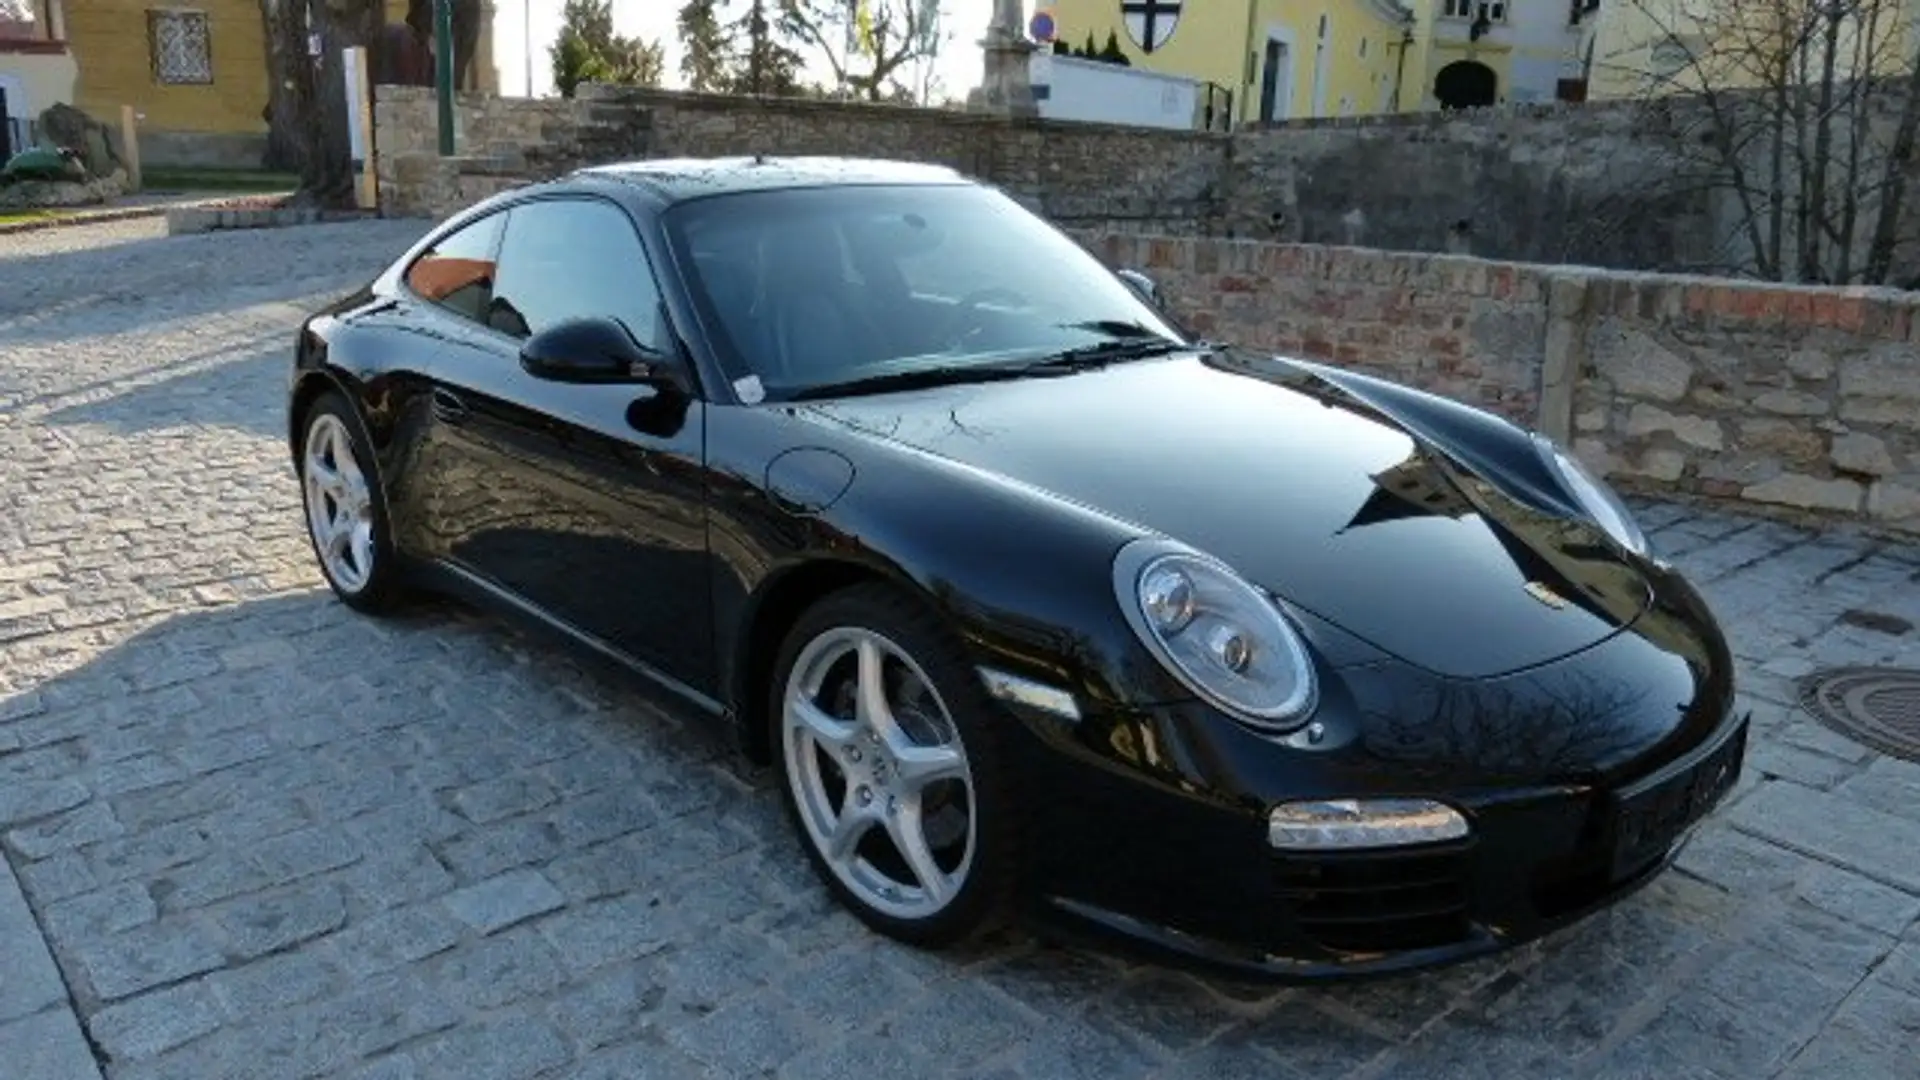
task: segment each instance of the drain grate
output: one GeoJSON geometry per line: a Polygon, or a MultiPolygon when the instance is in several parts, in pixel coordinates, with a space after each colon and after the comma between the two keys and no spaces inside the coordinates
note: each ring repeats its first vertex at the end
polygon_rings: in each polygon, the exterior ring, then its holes
{"type": "Polygon", "coordinates": [[[1817,720],[1847,738],[1881,752],[1910,761],[1920,762],[1920,671],[1885,667],[1849,667],[1816,672],[1801,683],[1801,705],[1817,720]]]}

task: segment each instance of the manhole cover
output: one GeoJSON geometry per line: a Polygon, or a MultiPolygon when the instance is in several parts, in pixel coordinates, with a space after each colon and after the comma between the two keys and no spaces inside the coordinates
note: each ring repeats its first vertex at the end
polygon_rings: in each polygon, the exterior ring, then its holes
{"type": "Polygon", "coordinates": [[[1852,667],[1819,672],[1802,681],[1801,704],[1816,719],[1837,732],[1861,744],[1902,759],[1920,762],[1920,671],[1882,667],[1852,667]]]}

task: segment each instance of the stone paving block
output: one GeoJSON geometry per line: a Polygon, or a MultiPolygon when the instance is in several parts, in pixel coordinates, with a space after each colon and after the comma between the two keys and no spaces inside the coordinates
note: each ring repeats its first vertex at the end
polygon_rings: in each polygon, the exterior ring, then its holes
{"type": "Polygon", "coordinates": [[[429,1076],[458,1076],[472,1080],[526,1080],[564,1064],[572,1057],[568,1045],[551,1025],[533,1018],[520,1016],[498,1021],[461,1027],[424,1043],[410,1053],[422,1073],[429,1076]]]}
{"type": "Polygon", "coordinates": [[[567,899],[542,874],[532,870],[512,871],[457,891],[448,896],[446,902],[450,910],[472,929],[481,934],[489,934],[563,906],[567,899]]]}
{"type": "Polygon", "coordinates": [[[341,927],[346,921],[346,908],[338,885],[323,882],[297,886],[277,893],[238,900],[219,908],[213,918],[225,936],[230,954],[244,960],[280,951],[323,936],[341,927]]]}
{"type": "Polygon", "coordinates": [[[394,908],[356,922],[334,937],[331,943],[343,966],[358,978],[399,968],[453,948],[461,938],[460,925],[439,904],[423,904],[418,906],[394,908]]]}
{"type": "Polygon", "coordinates": [[[94,1013],[88,1026],[96,1044],[115,1062],[152,1057],[214,1030],[221,1024],[221,1012],[203,979],[137,996],[94,1013]]]}
{"type": "Polygon", "coordinates": [[[72,1013],[63,1007],[0,1022],[0,1054],[10,1075],[37,1080],[100,1080],[101,1074],[82,1032],[72,1013]]]}
{"type": "Polygon", "coordinates": [[[252,1014],[287,1008],[328,996],[341,987],[344,978],[328,961],[324,952],[311,950],[287,952],[263,957],[245,965],[216,971],[205,977],[204,982],[229,1017],[241,1020],[252,1014]]]}
{"type": "Polygon", "coordinates": [[[213,933],[195,921],[151,922],[121,934],[77,942],[73,947],[95,993],[104,1001],[112,1001],[217,969],[225,964],[225,956],[213,933]]]}
{"type": "Polygon", "coordinates": [[[427,966],[446,1000],[459,1004],[476,1013],[535,998],[545,998],[555,993],[567,982],[567,970],[552,947],[528,926],[459,947],[432,960],[427,966]]]}
{"type": "Polygon", "coordinates": [[[1805,853],[1817,856],[1904,891],[1920,894],[1920,860],[1913,856],[1920,848],[1920,822],[1893,816],[1849,800],[1786,781],[1769,782],[1733,809],[1730,821],[1737,828],[1805,853]]]}

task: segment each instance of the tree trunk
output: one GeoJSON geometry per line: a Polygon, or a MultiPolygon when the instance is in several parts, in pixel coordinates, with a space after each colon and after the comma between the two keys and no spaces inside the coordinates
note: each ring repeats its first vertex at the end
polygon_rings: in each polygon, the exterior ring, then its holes
{"type": "Polygon", "coordinates": [[[267,32],[269,80],[286,91],[288,101],[276,118],[283,120],[282,135],[300,147],[300,188],[293,201],[299,205],[346,208],[353,206],[354,184],[350,158],[350,120],[346,104],[342,49],[377,45],[384,22],[384,4],[379,0],[260,0],[267,32]],[[318,35],[320,57],[311,56],[309,34],[318,35]]]}
{"type": "Polygon", "coordinates": [[[262,29],[269,95],[262,115],[268,127],[268,141],[264,166],[272,170],[299,174],[304,169],[306,152],[300,133],[306,110],[304,99],[310,88],[308,82],[296,76],[306,55],[305,31],[298,18],[288,19],[280,9],[296,7],[292,0],[261,0],[262,29]]]}

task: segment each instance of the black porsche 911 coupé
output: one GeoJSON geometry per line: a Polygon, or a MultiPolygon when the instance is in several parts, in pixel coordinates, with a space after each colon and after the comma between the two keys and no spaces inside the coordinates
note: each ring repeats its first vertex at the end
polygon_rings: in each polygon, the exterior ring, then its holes
{"type": "Polygon", "coordinates": [[[346,605],[373,614],[418,589],[454,594],[540,625],[621,662],[734,729],[745,754],[771,767],[801,846],[829,890],[873,929],[919,946],[945,946],[1019,916],[1281,980],[1382,973],[1457,961],[1539,936],[1619,899],[1660,872],[1687,831],[1722,800],[1742,768],[1748,718],[1735,712],[1728,646],[1702,598],[1654,554],[1624,503],[1559,445],[1486,412],[1346,369],[1250,352],[1186,333],[1142,274],[1110,267],[1004,193],[945,169],[865,159],[659,160],[591,168],[490,198],[440,223],[362,290],[312,316],[299,331],[288,399],[290,444],[320,570],[346,605]]]}

